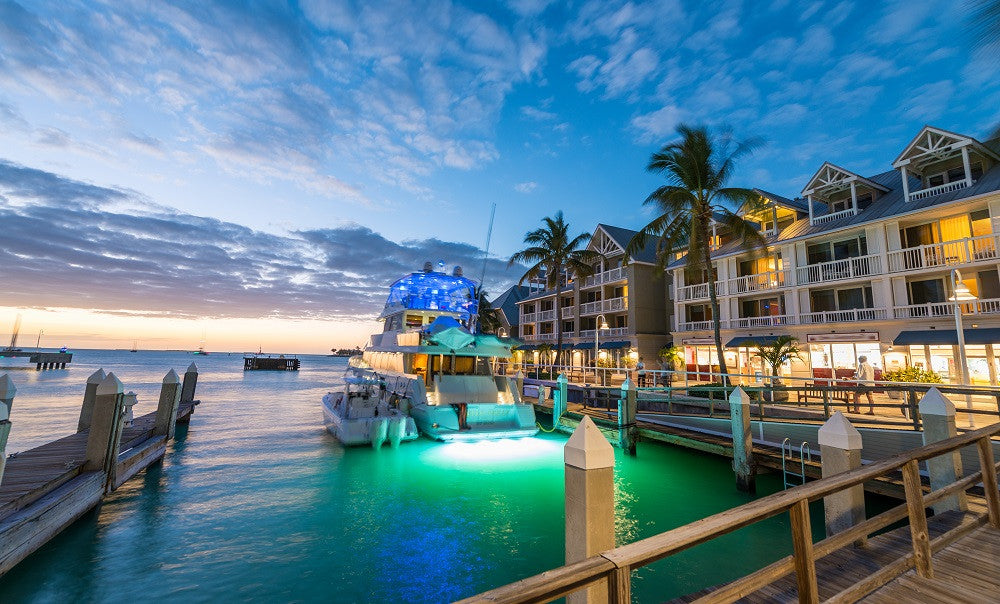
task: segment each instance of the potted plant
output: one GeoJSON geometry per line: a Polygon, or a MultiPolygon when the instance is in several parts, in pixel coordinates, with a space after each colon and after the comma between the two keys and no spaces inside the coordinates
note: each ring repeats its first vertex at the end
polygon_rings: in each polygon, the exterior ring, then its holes
{"type": "Polygon", "coordinates": [[[682,367],[684,359],[682,348],[671,345],[662,347],[658,352],[661,363],[669,372],[666,379],[668,385],[673,381],[674,377],[673,372],[677,371],[682,367]]]}
{"type": "MultiPolygon", "coordinates": [[[[901,369],[885,371],[882,375],[882,381],[888,382],[907,383],[934,383],[938,384],[943,383],[941,376],[937,373],[931,370],[927,370],[917,367],[906,367],[901,369]]],[[[887,393],[890,399],[899,400],[903,398],[903,391],[892,389],[887,389],[887,393]]]]}
{"type": "Polygon", "coordinates": [[[754,355],[770,366],[772,374],[771,381],[772,390],[763,392],[764,400],[775,402],[788,400],[788,392],[783,390],[776,390],[776,387],[781,386],[779,370],[783,364],[793,358],[801,359],[801,351],[797,344],[797,339],[791,336],[783,335],[769,343],[750,342],[757,348],[754,355]]]}

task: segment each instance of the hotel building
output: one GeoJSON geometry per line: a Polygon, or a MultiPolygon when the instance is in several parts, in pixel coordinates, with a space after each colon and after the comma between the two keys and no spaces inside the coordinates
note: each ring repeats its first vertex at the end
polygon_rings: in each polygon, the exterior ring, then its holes
{"type": "MultiPolygon", "coordinates": [[[[959,269],[961,281],[977,299],[960,303],[972,383],[997,385],[1000,343],[1000,141],[981,142],[961,134],[925,126],[901,152],[888,171],[866,177],[840,166],[824,163],[794,200],[761,190],[767,208],[743,215],[759,224],[769,243],[766,253],[754,257],[723,232],[716,233],[711,274],[718,290],[724,351],[729,371],[744,373],[766,371],[748,343],[790,334],[799,340],[804,359],[785,368],[786,374],[817,377],[852,376],[859,356],[865,355],[878,371],[911,365],[935,370],[947,381],[956,381],[960,371],[954,312],[952,270],[959,269]]],[[[683,256],[668,266],[673,292],[673,343],[684,348],[688,369],[705,371],[719,367],[712,332],[712,311],[708,296],[709,270],[697,275],[685,270],[683,256]]]]}
{"type": "Polygon", "coordinates": [[[577,366],[593,366],[596,343],[599,347],[601,357],[620,365],[624,357],[633,361],[642,356],[648,369],[658,368],[658,350],[671,343],[668,333],[669,317],[669,280],[655,270],[655,241],[651,241],[635,258],[627,258],[625,249],[636,231],[603,224],[598,224],[587,247],[603,256],[594,266],[594,274],[580,278],[570,274],[569,284],[557,295],[554,289],[537,292],[518,302],[520,317],[520,337],[526,344],[519,348],[517,359],[529,362],[538,362],[539,346],[548,345],[554,349],[557,342],[555,304],[562,306],[563,349],[570,352],[563,362],[577,366]]]}

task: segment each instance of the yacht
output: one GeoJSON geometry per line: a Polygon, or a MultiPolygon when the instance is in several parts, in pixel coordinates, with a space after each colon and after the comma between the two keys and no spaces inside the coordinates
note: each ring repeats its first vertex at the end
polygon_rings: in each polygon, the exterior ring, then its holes
{"type": "Polygon", "coordinates": [[[477,299],[475,282],[462,276],[461,266],[449,274],[435,270],[429,262],[422,271],[409,274],[392,284],[385,307],[379,319],[384,325],[383,332],[373,336],[361,355],[350,358],[347,372],[361,378],[378,380],[386,387],[381,392],[381,399],[414,419],[420,431],[435,440],[448,441],[525,437],[535,435],[538,431],[533,405],[522,402],[514,378],[498,374],[498,369],[507,366],[511,355],[510,345],[492,335],[476,333],[477,299]]]}
{"type": "Polygon", "coordinates": [[[395,407],[391,407],[381,396],[382,381],[358,376],[347,376],[343,390],[329,393],[323,397],[324,423],[328,431],[342,443],[349,446],[369,444],[378,450],[387,439],[392,447],[398,446],[400,442],[414,440],[419,436],[414,420],[395,407]]]}

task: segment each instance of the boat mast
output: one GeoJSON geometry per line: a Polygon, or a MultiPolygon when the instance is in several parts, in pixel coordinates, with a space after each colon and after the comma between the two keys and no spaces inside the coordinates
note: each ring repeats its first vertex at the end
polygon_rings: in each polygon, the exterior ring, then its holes
{"type": "Polygon", "coordinates": [[[478,313],[481,294],[484,290],[485,275],[487,266],[492,233],[494,222],[496,206],[495,201],[491,205],[491,211],[484,253],[483,264],[479,284],[475,292],[477,313],[471,320],[473,329],[471,331],[474,333],[478,332],[478,313]]]}
{"type": "Polygon", "coordinates": [[[19,332],[21,326],[22,316],[21,314],[17,314],[13,328],[10,346],[8,349],[12,351],[16,349],[16,345],[19,332]]]}

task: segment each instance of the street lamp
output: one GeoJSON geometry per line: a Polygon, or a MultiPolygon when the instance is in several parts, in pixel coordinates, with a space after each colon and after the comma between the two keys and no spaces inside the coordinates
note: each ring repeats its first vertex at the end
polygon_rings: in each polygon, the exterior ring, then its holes
{"type": "MultiPolygon", "coordinates": [[[[965,386],[971,386],[971,380],[969,374],[960,302],[972,301],[978,299],[965,284],[958,269],[952,269],[951,277],[954,293],[949,300],[954,302],[954,311],[959,351],[961,376],[960,383],[965,386]]],[[[971,393],[966,392],[969,428],[973,428],[972,403],[971,393]]]]}
{"type": "Polygon", "coordinates": [[[599,354],[599,331],[602,329],[609,329],[609,326],[604,315],[600,313],[595,320],[595,378],[599,370],[598,366],[599,354]]]}

